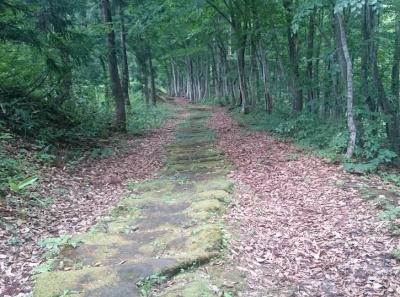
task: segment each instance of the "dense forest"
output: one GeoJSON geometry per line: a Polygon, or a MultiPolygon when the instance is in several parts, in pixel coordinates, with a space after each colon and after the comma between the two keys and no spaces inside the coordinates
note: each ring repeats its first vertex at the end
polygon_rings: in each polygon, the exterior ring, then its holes
{"type": "Polygon", "coordinates": [[[129,125],[130,106],[138,99],[148,105],[155,104],[166,91],[171,96],[183,96],[194,102],[202,100],[215,101],[235,108],[239,106],[242,113],[251,115],[242,117],[245,122],[300,139],[317,148],[330,148],[330,152],[363,161],[361,165],[348,164],[349,169],[364,171],[373,170],[381,164],[393,162],[400,150],[399,88],[400,42],[400,7],[398,1],[322,1],[263,1],[255,0],[221,1],[93,1],[85,0],[63,1],[40,0],[30,1],[5,0],[0,2],[1,40],[1,127],[46,143],[85,134],[97,135],[106,129],[126,130],[129,125]]]}
{"type": "Polygon", "coordinates": [[[400,0],[0,0],[0,296],[115,296],[400,296],[399,260],[400,208],[400,0]]]}

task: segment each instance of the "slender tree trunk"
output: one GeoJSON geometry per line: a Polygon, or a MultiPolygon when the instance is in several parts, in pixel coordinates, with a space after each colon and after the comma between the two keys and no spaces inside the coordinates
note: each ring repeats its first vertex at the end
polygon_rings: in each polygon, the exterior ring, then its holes
{"type": "Polygon", "coordinates": [[[362,8],[361,21],[361,31],[363,40],[362,44],[361,65],[361,92],[368,107],[371,112],[376,112],[376,105],[375,100],[371,97],[371,93],[369,82],[370,73],[373,69],[371,58],[373,49],[373,43],[371,39],[371,34],[373,29],[374,15],[375,15],[368,4],[368,0],[365,0],[362,8]]]}
{"type": "Polygon", "coordinates": [[[268,114],[271,114],[273,109],[273,101],[269,88],[269,67],[267,59],[265,54],[261,47],[261,43],[259,43],[258,48],[258,54],[259,56],[262,69],[263,83],[264,90],[265,110],[268,114]]]}
{"type": "MultiPolygon", "coordinates": [[[[314,63],[313,86],[314,84],[314,101],[319,102],[321,90],[320,77],[320,56],[322,44],[322,39],[321,34],[317,34],[317,41],[315,57],[317,58],[314,63]]],[[[321,23],[321,19],[323,19],[323,16],[321,12],[322,17],[320,15],[318,22],[321,23]]],[[[316,106],[315,106],[313,111],[317,110],[316,106]]]]}
{"type": "Polygon", "coordinates": [[[313,74],[314,66],[313,68],[314,62],[313,63],[314,51],[314,46],[315,28],[315,24],[316,10],[314,9],[310,16],[308,27],[307,46],[307,51],[306,55],[307,61],[307,67],[306,71],[307,75],[308,103],[307,101],[308,109],[309,111],[313,110],[312,106],[314,101],[314,79],[313,74]]]}
{"type": "Polygon", "coordinates": [[[151,103],[154,105],[156,105],[156,95],[155,78],[155,74],[152,60],[152,56],[150,52],[148,59],[148,64],[149,70],[148,70],[150,81],[150,93],[151,103]]]}
{"type": "Polygon", "coordinates": [[[72,78],[72,68],[71,59],[70,57],[67,53],[63,52],[61,53],[62,65],[63,63],[62,70],[62,76],[60,82],[60,91],[56,99],[57,104],[61,105],[66,101],[71,98],[72,94],[72,85],[73,87],[72,78]]]}
{"type": "Polygon", "coordinates": [[[259,87],[258,82],[258,75],[257,54],[256,39],[255,41],[253,36],[253,40],[251,42],[250,49],[251,53],[251,65],[250,70],[251,68],[250,83],[250,89],[251,97],[249,101],[250,101],[250,105],[254,106],[259,100],[258,99],[258,91],[259,87]]]}
{"type": "Polygon", "coordinates": [[[175,63],[173,59],[171,62],[172,77],[173,83],[173,96],[178,96],[178,80],[175,67],[175,63]]]}
{"type": "Polygon", "coordinates": [[[339,57],[340,56],[342,75],[344,78],[346,88],[347,108],[346,112],[347,116],[347,122],[349,133],[349,140],[346,155],[347,158],[351,158],[353,155],[355,147],[357,132],[354,119],[353,112],[353,74],[352,63],[347,44],[347,41],[342,14],[338,11],[335,15],[335,19],[336,43],[339,57]]]}
{"type": "Polygon", "coordinates": [[[126,123],[125,102],[123,94],[118,70],[118,66],[116,50],[115,35],[114,30],[112,26],[112,18],[110,5],[109,0],[101,0],[101,4],[104,24],[105,23],[109,28],[107,36],[108,59],[108,63],[110,75],[111,83],[112,94],[115,102],[115,129],[123,131],[126,129],[126,123]]]}
{"type": "Polygon", "coordinates": [[[392,94],[396,100],[396,104],[398,108],[400,105],[400,70],[399,72],[400,64],[400,22],[399,20],[396,24],[396,32],[394,48],[393,62],[392,69],[392,73],[391,90],[392,94]]]}
{"type": "Polygon", "coordinates": [[[244,113],[248,113],[249,109],[248,110],[247,93],[246,81],[245,70],[245,53],[246,41],[246,37],[241,37],[242,41],[240,44],[240,46],[237,50],[237,66],[238,70],[239,86],[241,102],[241,112],[244,113]]]}
{"type": "Polygon", "coordinates": [[[283,0],[283,4],[287,12],[287,17],[288,30],[287,34],[288,44],[288,49],[289,59],[291,71],[291,79],[292,103],[293,111],[298,112],[302,111],[303,107],[303,97],[302,90],[300,84],[299,54],[298,45],[298,34],[293,32],[291,27],[293,19],[294,13],[293,0],[283,0]]]}
{"type": "Polygon", "coordinates": [[[385,114],[389,116],[389,119],[387,125],[387,134],[390,141],[393,149],[396,153],[400,153],[400,118],[398,113],[395,108],[392,104],[387,97],[382,80],[382,78],[378,64],[377,57],[377,49],[375,47],[373,57],[373,75],[374,85],[376,89],[378,96],[378,102],[385,114]]]}
{"type": "Polygon", "coordinates": [[[109,77],[106,64],[103,57],[101,56],[98,58],[100,59],[100,63],[102,67],[103,73],[104,91],[105,101],[108,106],[109,104],[109,99],[111,95],[110,88],[109,77]]]}
{"type": "Polygon", "coordinates": [[[122,74],[121,85],[123,94],[127,105],[130,105],[129,92],[129,71],[128,60],[126,42],[126,36],[125,17],[123,11],[122,2],[123,1],[119,0],[118,6],[120,21],[121,29],[120,36],[121,40],[122,58],[122,74]]]}
{"type": "Polygon", "coordinates": [[[226,47],[224,43],[221,39],[218,39],[219,57],[221,65],[222,86],[222,95],[225,100],[225,102],[228,106],[230,103],[229,95],[230,97],[229,81],[228,76],[229,78],[229,67],[227,57],[228,52],[226,47]]]}
{"type": "MultiPolygon", "coordinates": [[[[146,72],[143,77],[143,91],[145,99],[146,106],[150,104],[150,100],[149,83],[149,78],[146,72]]],[[[146,64],[147,66],[147,63],[146,64]]]]}

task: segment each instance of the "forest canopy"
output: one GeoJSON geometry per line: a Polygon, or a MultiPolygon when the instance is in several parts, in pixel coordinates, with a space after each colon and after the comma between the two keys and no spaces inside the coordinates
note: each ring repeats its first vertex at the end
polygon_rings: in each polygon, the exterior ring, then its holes
{"type": "Polygon", "coordinates": [[[193,102],[213,102],[228,106],[237,113],[237,119],[256,128],[267,129],[276,134],[292,137],[305,144],[360,163],[348,162],[348,169],[358,171],[371,171],[383,164],[393,163],[400,151],[400,86],[399,79],[400,57],[400,1],[353,0],[131,0],[1,0],[0,5],[0,125],[3,139],[9,132],[36,139],[45,144],[107,134],[111,131],[129,131],[142,115],[133,109],[139,105],[145,110],[168,97],[184,97],[193,102]]]}

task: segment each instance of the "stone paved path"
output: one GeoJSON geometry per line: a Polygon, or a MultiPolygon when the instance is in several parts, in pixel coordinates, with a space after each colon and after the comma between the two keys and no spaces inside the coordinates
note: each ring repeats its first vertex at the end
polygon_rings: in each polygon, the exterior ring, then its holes
{"type": "Polygon", "coordinates": [[[211,290],[213,280],[196,275],[198,268],[220,255],[224,244],[224,231],[222,225],[221,216],[231,196],[232,186],[225,178],[230,165],[214,147],[214,134],[205,126],[211,110],[207,107],[199,106],[187,106],[185,112],[189,112],[188,118],[179,126],[174,143],[169,147],[166,167],[158,177],[147,182],[131,186],[131,194],[125,198],[94,226],[89,233],[73,237],[60,246],[58,252],[50,256],[46,265],[52,270],[38,275],[34,291],[34,297],[77,296],[105,296],[109,297],[136,296],[216,296],[218,290],[211,290]],[[154,290],[161,283],[176,276],[176,280],[162,289],[154,290]]]}

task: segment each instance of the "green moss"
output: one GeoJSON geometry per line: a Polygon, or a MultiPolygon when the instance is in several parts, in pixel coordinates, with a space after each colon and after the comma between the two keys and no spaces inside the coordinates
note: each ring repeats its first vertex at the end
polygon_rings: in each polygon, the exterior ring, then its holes
{"type": "Polygon", "coordinates": [[[193,212],[199,212],[203,211],[210,212],[222,212],[222,211],[224,208],[223,204],[218,200],[216,199],[206,199],[208,200],[204,200],[198,201],[193,203],[191,207],[191,212],[190,210],[189,214],[193,212]]]}
{"type": "Polygon", "coordinates": [[[193,235],[189,237],[185,244],[186,250],[190,251],[195,254],[201,254],[207,252],[219,252],[222,246],[223,240],[223,236],[222,232],[218,226],[212,224],[208,224],[194,229],[192,232],[193,235]]]}
{"type": "Polygon", "coordinates": [[[210,219],[217,216],[219,214],[208,211],[197,211],[199,212],[194,212],[190,213],[190,216],[194,219],[201,222],[206,222],[210,219]]]}
{"type": "Polygon", "coordinates": [[[209,161],[198,163],[191,163],[193,162],[178,164],[169,164],[167,165],[169,170],[172,171],[179,171],[177,172],[184,171],[204,172],[207,171],[215,171],[215,169],[218,169],[225,168],[226,165],[225,165],[224,161],[220,160],[216,161],[209,161]]]}
{"type": "Polygon", "coordinates": [[[129,203],[130,201],[127,199],[121,203],[113,208],[110,212],[110,216],[115,217],[122,217],[120,216],[129,217],[138,217],[140,213],[140,211],[136,205],[135,206],[136,202],[134,202],[133,205],[129,205],[133,203],[129,203]]]}
{"type": "Polygon", "coordinates": [[[132,241],[127,238],[121,235],[117,234],[106,234],[98,233],[94,234],[92,233],[88,233],[83,235],[79,236],[83,243],[89,245],[110,245],[112,244],[117,245],[121,245],[128,244],[132,241]]]}
{"type": "Polygon", "coordinates": [[[165,192],[166,191],[172,190],[174,185],[174,181],[168,178],[161,178],[159,179],[154,179],[149,181],[138,183],[133,183],[129,184],[129,189],[135,192],[136,193],[141,193],[153,191],[157,191],[156,190],[165,192]]]}
{"type": "Polygon", "coordinates": [[[199,199],[216,199],[220,201],[225,203],[230,201],[231,195],[227,192],[224,190],[207,190],[209,191],[205,191],[198,194],[199,199]]]}
{"type": "Polygon", "coordinates": [[[213,297],[218,296],[212,290],[209,283],[205,280],[194,280],[190,282],[181,281],[169,288],[168,288],[162,293],[156,296],[165,297],[175,297],[179,296],[192,297],[213,297]]]}
{"type": "Polygon", "coordinates": [[[199,192],[203,192],[217,190],[221,190],[230,193],[234,192],[233,191],[233,187],[234,187],[233,183],[229,181],[223,176],[217,176],[217,177],[203,181],[196,182],[195,187],[196,185],[196,190],[199,192]]]}
{"type": "Polygon", "coordinates": [[[33,294],[34,297],[54,297],[62,294],[67,290],[82,293],[77,293],[76,296],[83,296],[83,291],[96,289],[105,286],[115,284],[118,280],[118,276],[112,269],[105,267],[96,267],[92,268],[86,268],[74,271],[61,271],[44,273],[37,277],[35,287],[33,294]]]}

